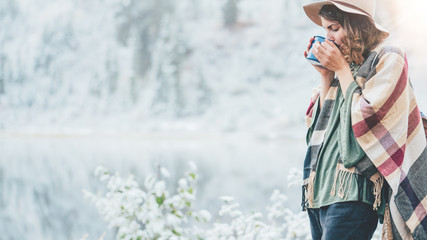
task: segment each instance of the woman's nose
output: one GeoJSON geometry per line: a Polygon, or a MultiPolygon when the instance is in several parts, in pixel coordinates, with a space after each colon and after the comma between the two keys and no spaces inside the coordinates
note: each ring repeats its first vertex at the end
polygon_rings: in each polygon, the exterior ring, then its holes
{"type": "Polygon", "coordinates": [[[334,35],[330,33],[327,34],[327,39],[332,40],[330,41],[335,41],[334,35]]]}

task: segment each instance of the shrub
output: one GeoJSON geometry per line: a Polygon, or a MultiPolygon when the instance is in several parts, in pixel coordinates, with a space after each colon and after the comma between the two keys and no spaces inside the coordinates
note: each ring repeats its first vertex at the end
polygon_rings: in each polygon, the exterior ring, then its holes
{"type": "Polygon", "coordinates": [[[267,220],[263,219],[262,213],[256,212],[246,214],[240,210],[239,205],[232,197],[220,197],[224,203],[219,212],[220,219],[211,225],[210,229],[201,228],[201,222],[210,222],[212,215],[206,210],[196,210],[193,206],[196,199],[197,173],[197,168],[194,163],[190,163],[190,168],[178,182],[176,193],[172,194],[167,191],[166,183],[163,179],[169,176],[167,169],[161,168],[158,175],[151,174],[145,178],[144,187],[140,188],[132,175],[125,179],[120,177],[117,173],[111,174],[108,170],[101,166],[95,170],[95,175],[100,177],[101,181],[107,181],[108,192],[104,196],[96,195],[84,189],[85,196],[92,201],[105,220],[109,222],[109,226],[117,229],[117,239],[132,240],[172,240],[176,239],[183,240],[215,240],[220,239],[228,240],[237,239],[248,240],[309,239],[309,226],[307,217],[305,213],[294,214],[291,210],[287,209],[285,203],[287,199],[279,190],[275,190],[270,198],[272,205],[267,207],[267,220]]]}

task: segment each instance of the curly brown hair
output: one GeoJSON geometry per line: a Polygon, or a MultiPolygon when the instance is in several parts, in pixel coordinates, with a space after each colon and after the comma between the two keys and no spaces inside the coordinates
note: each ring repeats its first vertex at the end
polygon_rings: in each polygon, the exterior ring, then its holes
{"type": "Polygon", "coordinates": [[[370,52],[381,42],[387,37],[387,34],[377,29],[367,16],[348,13],[341,10],[334,5],[324,5],[319,12],[320,16],[330,21],[337,21],[346,31],[346,37],[343,41],[343,43],[340,47],[340,49],[348,63],[353,63],[358,65],[362,64],[370,52]]]}

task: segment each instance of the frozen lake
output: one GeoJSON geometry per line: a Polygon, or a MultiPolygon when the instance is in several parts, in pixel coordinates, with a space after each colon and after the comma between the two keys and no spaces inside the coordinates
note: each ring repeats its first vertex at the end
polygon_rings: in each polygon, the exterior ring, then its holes
{"type": "Polygon", "coordinates": [[[113,239],[115,234],[107,229],[107,224],[103,221],[93,205],[83,197],[82,188],[95,192],[104,191],[104,185],[93,174],[95,167],[101,164],[125,177],[131,172],[141,182],[147,174],[155,172],[159,165],[166,167],[171,173],[169,188],[174,189],[176,182],[187,169],[188,161],[194,161],[198,167],[200,178],[196,203],[196,208],[203,208],[217,214],[221,204],[220,196],[233,196],[241,205],[242,210],[248,213],[254,211],[265,212],[265,208],[269,203],[269,198],[276,187],[289,197],[288,208],[299,212],[300,196],[300,186],[288,187],[287,177],[291,168],[301,169],[305,150],[304,137],[272,141],[239,137],[211,136],[131,135],[104,135],[78,136],[56,135],[49,136],[33,135],[12,135],[2,134],[0,138],[0,188],[0,215],[2,239],[79,239],[87,233],[90,239],[97,239],[106,231],[106,239],[113,239]]]}

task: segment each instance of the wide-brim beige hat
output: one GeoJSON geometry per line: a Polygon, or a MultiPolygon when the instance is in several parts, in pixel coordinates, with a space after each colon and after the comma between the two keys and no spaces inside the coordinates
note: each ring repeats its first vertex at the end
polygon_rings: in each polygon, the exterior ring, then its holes
{"type": "Polygon", "coordinates": [[[321,18],[318,13],[324,5],[329,5],[333,4],[334,5],[341,10],[348,13],[358,14],[362,15],[367,16],[370,20],[376,27],[379,30],[383,32],[388,36],[389,32],[379,24],[375,22],[374,17],[375,13],[376,1],[374,0],[341,0],[343,1],[325,0],[327,1],[322,1],[304,5],[303,7],[306,14],[313,22],[322,27],[321,18]]]}

